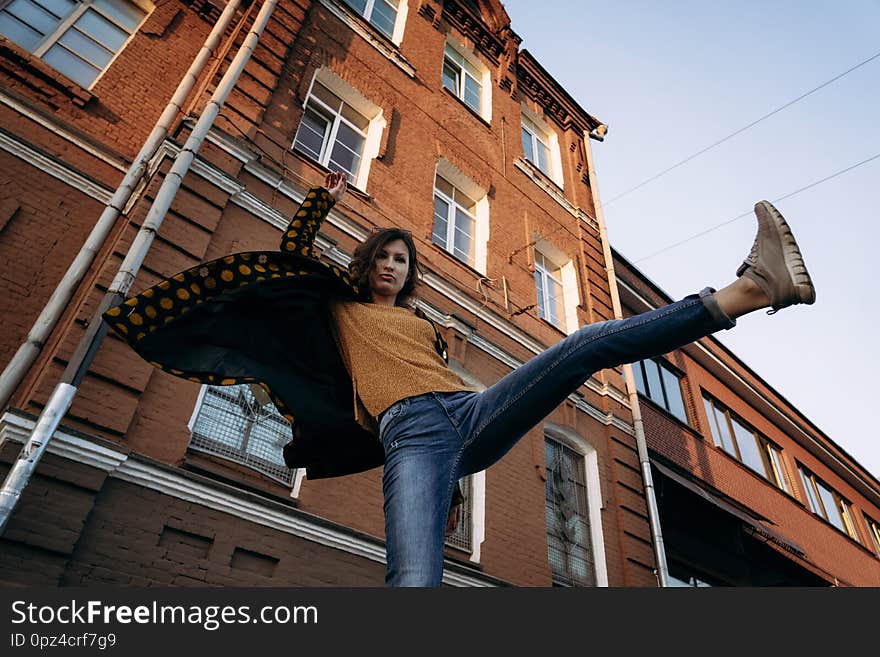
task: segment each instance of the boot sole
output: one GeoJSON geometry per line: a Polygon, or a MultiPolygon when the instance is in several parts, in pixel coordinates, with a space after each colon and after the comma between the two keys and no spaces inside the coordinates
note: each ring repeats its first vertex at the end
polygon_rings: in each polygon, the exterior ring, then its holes
{"type": "Polygon", "coordinates": [[[802,254],[791,230],[781,213],[768,201],[761,201],[756,204],[754,210],[760,221],[765,214],[765,220],[770,222],[774,228],[782,246],[784,262],[793,284],[799,303],[806,304],[813,304],[816,297],[815,289],[810,276],[806,268],[802,254]]]}

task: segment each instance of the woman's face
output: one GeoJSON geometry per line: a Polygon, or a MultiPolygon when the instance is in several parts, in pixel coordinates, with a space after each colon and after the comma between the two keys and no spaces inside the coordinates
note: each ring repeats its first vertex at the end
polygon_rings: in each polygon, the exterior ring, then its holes
{"type": "Polygon", "coordinates": [[[393,303],[406,282],[409,271],[409,252],[404,240],[397,239],[387,243],[377,251],[375,262],[369,278],[371,292],[375,301],[379,302],[383,301],[393,303]]]}

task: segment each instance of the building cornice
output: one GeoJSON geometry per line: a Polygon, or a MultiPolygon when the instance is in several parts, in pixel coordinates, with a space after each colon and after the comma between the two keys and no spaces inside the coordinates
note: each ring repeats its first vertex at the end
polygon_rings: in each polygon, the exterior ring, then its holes
{"type": "MultiPolygon", "coordinates": [[[[53,435],[47,446],[48,452],[66,459],[96,468],[115,478],[189,502],[209,508],[317,543],[380,563],[385,564],[385,549],[380,540],[370,541],[330,521],[316,522],[306,514],[250,492],[245,496],[235,487],[149,459],[133,452],[126,453],[101,445],[102,439],[59,428],[53,435]]],[[[0,446],[7,441],[24,444],[35,426],[34,419],[8,410],[0,419],[0,446]]],[[[456,571],[454,564],[448,564],[443,579],[445,583],[457,586],[494,586],[490,580],[456,571]]]]}

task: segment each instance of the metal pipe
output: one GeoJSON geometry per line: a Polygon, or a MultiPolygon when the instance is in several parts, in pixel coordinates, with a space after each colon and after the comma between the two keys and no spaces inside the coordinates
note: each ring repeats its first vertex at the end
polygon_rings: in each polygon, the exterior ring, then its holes
{"type": "MultiPolygon", "coordinates": [[[[634,430],[644,487],[658,581],[660,587],[668,587],[668,571],[658,508],[645,435],[636,386],[631,364],[624,364],[623,371],[632,413],[634,430]]],[[[608,236],[598,189],[590,138],[602,141],[607,130],[597,130],[597,135],[585,134],[584,138],[590,187],[602,244],[611,295],[613,312],[616,319],[622,319],[622,309],[608,236]]]]}
{"type": "MultiPolygon", "coordinates": [[[[103,322],[101,312],[111,303],[124,297],[139,269],[181,182],[227,97],[232,90],[250,58],[279,0],[266,0],[259,12],[251,29],[216,89],[162,184],[142,226],[110,287],[90,323],[91,330],[81,340],[64,374],[64,378],[70,378],[78,382],[86,371],[104,334],[99,328],[103,322]]],[[[43,410],[34,429],[0,490],[0,536],[4,532],[16,504],[29,481],[48,442],[72,403],[78,388],[63,380],[56,388],[43,410]]]]}
{"type": "Polygon", "coordinates": [[[38,356],[86,273],[106,241],[116,221],[133,195],[134,191],[147,169],[149,162],[165,138],[170,127],[233,18],[241,0],[230,0],[163,111],[112,197],[101,214],[81,249],[72,262],[31,329],[25,341],[16,352],[0,376],[0,409],[5,408],[13,394],[38,356]]]}

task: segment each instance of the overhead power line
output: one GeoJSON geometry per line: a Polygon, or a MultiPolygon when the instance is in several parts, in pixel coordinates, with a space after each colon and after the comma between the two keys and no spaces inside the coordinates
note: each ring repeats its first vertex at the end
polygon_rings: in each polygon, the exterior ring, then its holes
{"type": "MultiPolygon", "coordinates": [[[[712,232],[720,228],[752,214],[752,209],[737,216],[722,222],[693,235],[645,256],[633,261],[635,263],[639,263],[671,250],[712,232]]],[[[774,203],[784,200],[832,179],[863,165],[868,163],[880,157],[880,153],[843,169],[782,196],[771,200],[774,203]]]]}
{"type": "Polygon", "coordinates": [[[603,208],[654,181],[666,174],[738,135],[765,120],[845,76],[859,68],[880,57],[880,51],[874,55],[864,60],[807,92],[766,114],[719,140],[645,180],[633,187],[602,203],[603,208]]]}

